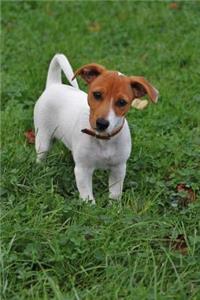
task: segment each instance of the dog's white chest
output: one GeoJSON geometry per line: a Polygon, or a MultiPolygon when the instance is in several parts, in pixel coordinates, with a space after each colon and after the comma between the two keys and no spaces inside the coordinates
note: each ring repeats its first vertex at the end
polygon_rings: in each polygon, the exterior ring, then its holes
{"type": "MultiPolygon", "coordinates": [[[[90,163],[94,168],[105,169],[110,169],[110,167],[120,164],[121,161],[126,161],[130,154],[131,146],[131,141],[128,137],[128,143],[126,140],[126,144],[124,147],[124,135],[120,136],[122,137],[116,137],[115,139],[107,141],[103,140],[98,140],[94,138],[91,139],[93,139],[91,144],[90,145],[90,150],[91,150],[87,158],[90,163]]],[[[86,152],[82,155],[86,156],[86,152]]]]}
{"type": "Polygon", "coordinates": [[[103,144],[99,143],[96,148],[96,156],[94,157],[96,162],[97,167],[100,168],[107,168],[115,163],[118,157],[116,150],[116,145],[112,144],[113,143],[105,142],[104,140],[103,144]],[[109,145],[107,145],[104,143],[109,143],[109,145]]]}

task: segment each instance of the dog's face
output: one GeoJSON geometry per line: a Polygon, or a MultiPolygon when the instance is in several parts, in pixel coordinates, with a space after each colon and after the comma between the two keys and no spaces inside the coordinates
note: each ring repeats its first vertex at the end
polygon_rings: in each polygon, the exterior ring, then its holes
{"type": "Polygon", "coordinates": [[[136,77],[134,76],[128,77],[118,72],[106,70],[103,66],[96,64],[90,64],[82,67],[76,71],[75,76],[80,75],[88,85],[88,103],[90,107],[90,124],[93,129],[99,133],[108,133],[110,134],[117,129],[123,124],[125,115],[129,111],[132,102],[135,98],[139,98],[147,94],[152,102],[156,102],[158,97],[158,92],[147,80],[142,77],[136,77]]]}

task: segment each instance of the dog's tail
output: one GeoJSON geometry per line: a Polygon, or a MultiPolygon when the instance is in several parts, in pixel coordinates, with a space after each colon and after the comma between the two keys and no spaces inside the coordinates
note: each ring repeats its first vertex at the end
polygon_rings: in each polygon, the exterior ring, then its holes
{"type": "Polygon", "coordinates": [[[63,71],[69,82],[74,88],[79,89],[79,87],[76,78],[72,80],[73,76],[74,78],[74,73],[70,64],[67,58],[62,54],[56,54],[52,59],[49,66],[46,84],[46,88],[52,85],[53,84],[62,83],[61,71],[63,71]]]}

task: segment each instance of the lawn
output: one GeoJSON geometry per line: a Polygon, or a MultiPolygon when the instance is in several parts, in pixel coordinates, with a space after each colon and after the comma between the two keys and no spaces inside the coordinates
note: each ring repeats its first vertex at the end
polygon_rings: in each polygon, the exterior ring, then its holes
{"type": "MultiPolygon", "coordinates": [[[[2,87],[1,130],[2,151],[1,202],[1,299],[28,300],[56,299],[61,300],[81,299],[168,300],[200,299],[200,206],[199,202],[200,156],[200,93],[199,89],[200,67],[199,61],[200,37],[200,2],[190,1],[173,3],[167,2],[95,1],[50,1],[3,1],[2,6],[2,87]],[[97,203],[94,207],[79,200],[73,172],[73,162],[69,151],[59,142],[55,143],[45,165],[36,165],[34,145],[27,142],[24,133],[33,127],[33,106],[44,88],[49,61],[56,52],[62,52],[68,57],[74,69],[91,62],[96,62],[129,75],[139,75],[147,77],[160,92],[159,102],[142,111],[132,109],[127,116],[132,134],[133,150],[129,160],[122,201],[117,203],[108,200],[107,173],[96,171],[94,178],[94,189],[97,203]]],[[[86,86],[79,80],[82,88],[86,91],[86,86]]]]}

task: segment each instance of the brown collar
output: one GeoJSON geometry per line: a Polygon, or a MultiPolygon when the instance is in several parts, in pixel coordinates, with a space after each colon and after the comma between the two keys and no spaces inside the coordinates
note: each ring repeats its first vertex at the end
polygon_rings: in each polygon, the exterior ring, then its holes
{"type": "Polygon", "coordinates": [[[102,135],[97,134],[93,131],[89,129],[86,128],[81,130],[81,132],[89,135],[94,137],[98,139],[107,140],[112,139],[110,138],[116,135],[120,132],[123,127],[124,123],[124,122],[123,120],[123,124],[115,131],[111,134],[108,134],[104,136],[102,135]]]}

